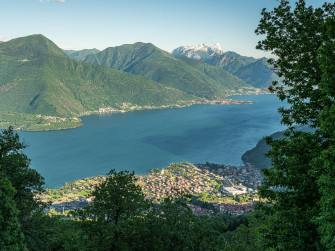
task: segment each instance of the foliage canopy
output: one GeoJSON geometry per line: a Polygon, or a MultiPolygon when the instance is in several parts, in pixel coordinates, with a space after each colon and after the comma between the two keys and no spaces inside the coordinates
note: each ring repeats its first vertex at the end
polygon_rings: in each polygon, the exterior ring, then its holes
{"type": "Polygon", "coordinates": [[[329,236],[334,236],[334,221],[331,217],[335,208],[334,199],[334,173],[334,157],[334,98],[334,30],[335,4],[325,3],[321,8],[314,8],[306,5],[304,0],[297,1],[293,10],[288,0],[281,0],[278,7],[272,11],[262,10],[262,18],[256,31],[260,35],[265,35],[265,39],[259,42],[257,48],[272,52],[277,58],[269,61],[279,76],[283,78],[283,85],[279,87],[275,81],[270,89],[277,93],[279,98],[288,102],[291,106],[287,109],[281,108],[282,123],[291,128],[285,134],[285,138],[274,140],[267,137],[267,143],[272,147],[268,154],[272,162],[272,167],[264,170],[265,178],[259,194],[268,200],[271,206],[266,205],[261,208],[267,217],[267,223],[263,225],[263,243],[267,248],[307,250],[322,249],[322,246],[331,249],[335,249],[335,241],[329,236]],[[307,125],[316,129],[311,132],[293,131],[295,125],[307,125]]]}
{"type": "Polygon", "coordinates": [[[13,131],[13,128],[9,127],[9,129],[3,130],[0,134],[0,170],[3,174],[11,183],[11,184],[16,191],[13,197],[16,203],[16,206],[19,211],[19,217],[21,222],[22,222],[29,218],[32,211],[39,208],[40,203],[34,199],[35,194],[43,191],[44,179],[36,170],[29,168],[30,160],[22,151],[27,146],[19,140],[19,135],[13,131]]]}

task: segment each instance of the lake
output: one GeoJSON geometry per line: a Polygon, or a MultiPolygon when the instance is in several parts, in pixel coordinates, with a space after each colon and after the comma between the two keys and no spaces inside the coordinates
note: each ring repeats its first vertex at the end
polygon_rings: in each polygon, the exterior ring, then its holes
{"type": "Polygon", "coordinates": [[[167,166],[172,162],[178,162],[187,161],[193,163],[203,163],[208,162],[235,165],[242,165],[241,157],[244,152],[254,147],[258,140],[277,131],[285,129],[280,123],[280,116],[276,110],[283,105],[275,95],[249,95],[247,96],[236,96],[235,99],[255,101],[255,104],[235,105],[194,105],[189,107],[174,109],[137,111],[133,112],[88,116],[83,118],[83,126],[78,128],[58,131],[34,132],[19,132],[21,139],[29,145],[25,152],[31,160],[31,167],[35,169],[45,177],[46,186],[50,188],[57,188],[65,183],[78,179],[107,173],[112,168],[119,170],[134,170],[136,174],[145,174],[154,168],[162,168],[167,166]]]}

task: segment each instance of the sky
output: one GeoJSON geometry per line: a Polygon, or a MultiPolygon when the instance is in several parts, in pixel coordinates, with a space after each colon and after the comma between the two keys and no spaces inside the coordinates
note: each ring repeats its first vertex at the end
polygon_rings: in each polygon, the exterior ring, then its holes
{"type": "MultiPolygon", "coordinates": [[[[278,0],[132,0],[0,0],[0,41],[4,41],[33,34],[42,34],[57,44],[60,48],[77,50],[95,48],[101,50],[110,47],[139,42],[149,42],[164,50],[171,52],[175,48],[184,45],[193,45],[203,43],[210,46],[216,43],[220,43],[223,51],[234,51],[245,56],[252,56],[258,58],[265,56],[270,58],[271,54],[255,49],[256,43],[263,38],[254,34],[261,17],[260,13],[263,8],[271,10],[278,5],[278,0]]],[[[307,3],[319,8],[325,0],[307,0],[307,3]]]]}

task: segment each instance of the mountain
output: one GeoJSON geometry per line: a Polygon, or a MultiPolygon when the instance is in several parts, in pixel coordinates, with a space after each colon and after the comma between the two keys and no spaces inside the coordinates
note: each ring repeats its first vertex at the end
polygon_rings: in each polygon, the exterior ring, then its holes
{"type": "MultiPolygon", "coordinates": [[[[259,169],[267,168],[271,166],[271,160],[267,157],[265,155],[270,149],[270,148],[266,143],[264,139],[260,139],[254,148],[249,150],[243,154],[241,158],[244,163],[246,164],[248,163],[259,169]]],[[[284,131],[280,131],[271,135],[269,135],[275,139],[278,139],[282,137],[284,131]]]]}
{"type": "Polygon", "coordinates": [[[278,76],[271,70],[266,58],[262,58],[254,62],[241,67],[234,73],[235,75],[244,80],[244,81],[257,88],[265,88],[271,85],[273,81],[277,81],[280,82],[280,80],[278,76]]]}
{"type": "Polygon", "coordinates": [[[87,114],[103,109],[108,110],[121,110],[177,105],[183,105],[198,102],[199,98],[186,94],[179,90],[168,87],[148,79],[121,71],[77,61],[68,56],[51,41],[41,35],[34,35],[15,39],[0,44],[0,127],[8,125],[4,117],[15,120],[19,117],[23,125],[26,118],[25,114],[36,114],[39,119],[41,115],[65,118],[87,114]]]}
{"type": "Polygon", "coordinates": [[[251,57],[245,57],[238,54],[234,52],[225,52],[225,53],[221,50],[221,46],[218,44],[212,47],[207,46],[203,44],[198,45],[188,46],[183,46],[179,47],[172,51],[172,55],[183,55],[187,57],[197,59],[202,61],[208,64],[224,69],[233,74],[241,67],[254,62],[258,60],[251,57]]]}
{"type": "Polygon", "coordinates": [[[93,48],[95,49],[86,49],[77,51],[75,50],[64,50],[66,54],[70,56],[72,58],[79,61],[81,60],[87,56],[91,54],[94,54],[100,52],[100,50],[93,48]]]}
{"type": "MultiPolygon", "coordinates": [[[[270,148],[266,143],[264,139],[261,139],[253,149],[249,150],[242,155],[242,160],[245,164],[248,163],[259,169],[267,168],[271,166],[271,160],[267,157],[265,155],[270,149],[270,148]]],[[[315,130],[307,126],[299,126],[295,129],[297,130],[305,132],[312,132],[315,130]]],[[[286,131],[279,131],[269,136],[271,136],[274,139],[278,139],[283,137],[283,133],[286,131]]]]}
{"type": "Polygon", "coordinates": [[[98,53],[89,55],[82,60],[85,62],[100,65],[142,76],[170,87],[175,88],[192,95],[210,100],[225,99],[228,95],[239,94],[244,94],[250,91],[256,91],[253,87],[247,84],[242,80],[234,76],[222,69],[218,69],[205,63],[200,63],[196,60],[189,60],[185,57],[176,57],[167,52],[160,49],[150,43],[143,43],[139,42],[134,44],[130,44],[108,48],[98,53]]]}
{"type": "Polygon", "coordinates": [[[248,57],[242,56],[234,52],[229,51],[224,53],[219,46],[210,47],[203,44],[199,45],[187,46],[183,46],[179,47],[172,51],[172,55],[181,55],[200,60],[206,63],[223,69],[245,81],[247,83],[257,88],[265,88],[269,86],[274,80],[278,80],[278,78],[270,69],[266,58],[256,59],[252,57],[248,57]]]}
{"type": "Polygon", "coordinates": [[[234,93],[239,94],[243,93],[248,94],[248,92],[255,93],[255,89],[250,85],[247,84],[243,81],[237,77],[224,70],[195,59],[190,58],[183,56],[174,56],[178,59],[182,61],[190,66],[213,80],[218,83],[216,91],[220,94],[221,97],[225,97],[234,93]]]}

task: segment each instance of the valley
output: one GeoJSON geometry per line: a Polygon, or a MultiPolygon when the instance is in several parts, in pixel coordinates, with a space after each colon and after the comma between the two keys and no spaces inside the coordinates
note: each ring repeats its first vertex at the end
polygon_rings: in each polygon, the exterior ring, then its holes
{"type": "Polygon", "coordinates": [[[81,117],[87,115],[108,112],[125,112],[135,110],[183,107],[195,104],[244,104],[249,102],[227,99],[230,95],[259,94],[267,93],[264,89],[256,88],[222,68],[217,67],[198,60],[181,56],[175,56],[149,43],[138,43],[108,48],[102,51],[95,49],[76,51],[63,51],[50,40],[42,35],[32,35],[27,37],[17,38],[0,44],[0,128],[4,129],[11,125],[18,130],[36,131],[65,129],[74,128],[82,125],[81,117]]]}
{"type": "Polygon", "coordinates": [[[172,162],[177,163],[185,161],[192,163],[203,163],[207,162],[238,166],[242,164],[241,157],[246,151],[254,147],[262,137],[285,129],[279,122],[281,117],[276,112],[277,108],[283,105],[274,95],[249,95],[231,97],[244,101],[252,100],[253,104],[237,105],[198,104],[182,108],[147,110],[119,113],[108,113],[96,114],[82,117],[83,126],[72,130],[46,131],[32,132],[20,131],[19,135],[29,146],[25,151],[32,160],[31,166],[44,176],[48,188],[60,188],[65,182],[69,182],[79,179],[105,174],[112,168],[119,170],[134,170],[137,175],[147,174],[152,168],[162,168],[167,166],[172,162]]]}
{"type": "Polygon", "coordinates": [[[335,74],[335,3],[309,0],[249,1],[135,1],[12,0],[1,1],[0,58],[0,250],[58,250],[62,251],[149,250],[223,250],[235,251],[296,250],[335,250],[335,74]]]}
{"type": "MultiPolygon", "coordinates": [[[[258,127],[249,126],[252,121],[272,119],[274,126],[279,118],[272,118],[275,107],[272,97],[252,96],[267,93],[265,88],[272,77],[263,71],[266,66],[265,59],[258,60],[230,52],[224,53],[219,49],[202,45],[178,48],[170,54],[149,43],[137,43],[108,48],[104,50],[90,49],[79,51],[64,51],[43,35],[33,35],[1,43],[0,48],[0,77],[0,129],[12,126],[19,131],[47,131],[84,127],[70,132],[49,132],[20,132],[32,148],[27,150],[33,161],[32,166],[46,177],[48,189],[38,199],[51,202],[51,212],[55,213],[80,208],[93,202],[89,193],[106,178],[102,174],[108,170],[107,163],[120,169],[135,170],[139,183],[147,199],[159,204],[167,195],[176,196],[179,192],[192,195],[191,210],[197,215],[223,212],[237,215],[252,211],[256,188],[262,182],[259,170],[250,165],[241,167],[239,157],[251,145],[244,143],[242,149],[236,150],[242,145],[234,143],[247,135],[252,136],[253,143],[267,132],[249,134],[258,127]],[[116,127],[109,125],[103,128],[94,118],[111,121],[116,127]],[[254,80],[260,76],[269,79],[261,85],[254,80]],[[237,106],[220,106],[233,104],[238,105],[246,104],[251,105],[248,109],[237,106]],[[122,125],[125,129],[120,132],[120,121],[128,117],[122,125]],[[83,161],[78,162],[84,152],[89,153],[83,161]],[[160,117],[156,117],[161,109],[167,109],[160,117]],[[193,165],[183,160],[206,164],[193,165]],[[267,105],[266,114],[258,115],[267,105]],[[37,151],[34,145],[46,147],[37,151]],[[96,152],[89,147],[93,141],[96,152]],[[105,142],[99,137],[93,131],[101,134],[105,142]],[[63,135],[69,140],[62,143],[63,135]],[[181,108],[179,113],[173,108],[181,108]],[[207,163],[227,163],[228,165],[207,163]],[[149,121],[144,118],[149,114],[149,121]],[[248,132],[243,132],[248,125],[248,132]],[[157,167],[150,171],[149,167],[157,167]],[[175,164],[170,161],[180,161],[175,164]],[[136,129],[128,126],[135,125],[136,129]],[[55,145],[54,150],[50,141],[55,145]]],[[[270,122],[269,133],[273,130],[270,122]]]]}

